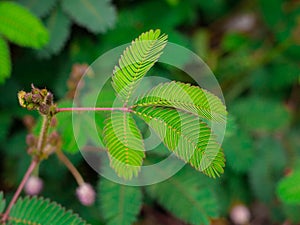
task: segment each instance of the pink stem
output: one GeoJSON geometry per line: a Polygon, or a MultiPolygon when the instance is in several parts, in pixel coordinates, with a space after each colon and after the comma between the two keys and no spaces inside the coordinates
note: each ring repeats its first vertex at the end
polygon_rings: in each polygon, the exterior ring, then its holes
{"type": "Polygon", "coordinates": [[[26,183],[30,176],[33,171],[38,164],[38,161],[33,159],[25,174],[21,182],[10,203],[2,217],[1,222],[4,223],[5,223],[9,216],[10,211],[13,206],[17,200],[26,183]]]}
{"type": "Polygon", "coordinates": [[[123,107],[124,108],[109,108],[101,107],[103,108],[95,107],[76,107],[72,108],[57,108],[56,111],[59,112],[76,111],[118,111],[131,112],[131,109],[123,107]]]}

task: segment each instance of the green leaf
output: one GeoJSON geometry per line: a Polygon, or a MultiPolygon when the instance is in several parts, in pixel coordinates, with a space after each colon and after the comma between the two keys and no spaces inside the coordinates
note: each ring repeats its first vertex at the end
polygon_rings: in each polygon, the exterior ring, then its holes
{"type": "Polygon", "coordinates": [[[189,163],[198,170],[211,177],[216,177],[224,172],[223,168],[225,165],[225,160],[223,152],[216,140],[209,127],[197,117],[191,114],[184,113],[175,109],[158,107],[135,107],[133,112],[143,119],[157,134],[167,147],[170,150],[174,152],[177,157],[189,163]]]}
{"type": "MultiPolygon", "coordinates": [[[[185,167],[177,174],[171,178],[166,181],[153,185],[146,187],[146,191],[151,197],[155,199],[165,208],[175,216],[181,219],[190,224],[197,225],[203,224],[208,225],[210,224],[210,218],[218,217],[218,205],[215,197],[211,189],[208,187],[207,180],[198,173],[188,167],[185,167]]],[[[162,174],[165,171],[161,171],[162,174]]]]}
{"type": "Polygon", "coordinates": [[[112,182],[106,179],[101,179],[98,185],[99,200],[101,213],[106,222],[107,225],[129,225],[133,224],[136,220],[142,205],[142,193],[140,187],[134,187],[122,185],[112,182]]]}
{"type": "Polygon", "coordinates": [[[255,145],[257,149],[255,154],[260,156],[255,158],[255,160],[249,172],[249,176],[251,188],[253,193],[257,198],[266,203],[271,203],[275,198],[276,184],[279,180],[282,175],[285,168],[287,162],[287,158],[283,147],[281,143],[277,140],[271,137],[265,137],[257,141],[255,145]]]}
{"type": "Polygon", "coordinates": [[[300,181],[299,183],[300,177],[300,170],[297,170],[288,176],[281,179],[277,187],[277,194],[282,201],[287,204],[300,204],[300,181]]]}
{"type": "Polygon", "coordinates": [[[6,202],[3,195],[3,192],[0,192],[0,214],[4,211],[6,204],[6,202]]]}
{"type": "Polygon", "coordinates": [[[139,172],[145,156],[144,147],[142,136],[131,115],[127,112],[120,112],[116,111],[111,113],[111,114],[107,120],[103,132],[103,137],[106,148],[107,146],[108,153],[110,157],[110,161],[111,165],[119,176],[126,179],[130,179],[138,174],[139,172]]]}
{"type": "Polygon", "coordinates": [[[236,132],[235,133],[235,134],[229,137],[225,136],[224,140],[222,144],[226,157],[227,165],[234,171],[238,173],[244,173],[248,171],[252,168],[252,164],[254,160],[255,155],[255,151],[253,149],[253,144],[251,139],[249,135],[244,130],[240,130],[236,132]]]}
{"type": "Polygon", "coordinates": [[[11,73],[11,64],[9,47],[6,41],[0,36],[0,84],[4,83],[5,79],[9,77],[11,73]]]}
{"type": "Polygon", "coordinates": [[[162,83],[158,85],[140,97],[139,97],[137,101],[133,107],[140,106],[146,107],[149,106],[161,106],[170,107],[182,110],[193,114],[202,118],[210,121],[225,122],[227,113],[225,106],[220,99],[211,93],[196,86],[191,86],[190,84],[186,84],[179,82],[172,81],[167,83],[162,83]]]}
{"type": "Polygon", "coordinates": [[[38,54],[43,57],[50,57],[51,55],[59,53],[64,46],[70,34],[71,22],[69,18],[62,11],[59,7],[52,11],[52,12],[48,18],[47,19],[45,24],[50,34],[50,38],[49,42],[42,50],[38,51],[38,54]]]}
{"type": "Polygon", "coordinates": [[[18,0],[17,2],[29,9],[32,13],[39,17],[43,17],[47,15],[54,7],[57,1],[58,0],[49,0],[45,1],[35,0],[18,0]]]}
{"type": "Polygon", "coordinates": [[[263,19],[266,24],[267,25],[272,28],[276,31],[278,31],[274,29],[278,28],[278,25],[284,21],[285,17],[283,13],[283,0],[272,0],[272,2],[271,2],[267,0],[259,0],[258,3],[260,7],[261,13],[261,15],[263,19]]]}
{"type": "Polygon", "coordinates": [[[160,36],[160,30],[150,31],[143,33],[137,38],[136,38],[128,48],[126,48],[119,60],[119,65],[114,68],[113,76],[112,78],[113,82],[113,86],[116,92],[119,96],[124,102],[124,105],[127,105],[141,78],[146,75],[146,74],[158,59],[162,53],[162,51],[166,44],[167,40],[167,36],[163,34],[160,36]]]}
{"type": "Polygon", "coordinates": [[[100,1],[96,0],[62,0],[62,6],[64,11],[78,24],[85,27],[89,30],[94,33],[104,33],[108,29],[113,27],[115,23],[116,19],[116,14],[115,9],[111,4],[110,0],[104,0],[100,1]]]}
{"type": "Polygon", "coordinates": [[[39,48],[43,46],[48,42],[49,38],[48,32],[39,19],[32,14],[24,7],[16,3],[7,1],[2,1],[4,2],[0,2],[0,33],[4,36],[10,41],[22,46],[28,47],[39,48]]]}
{"type": "Polygon", "coordinates": [[[36,197],[31,198],[27,197],[25,198],[20,198],[12,208],[8,222],[12,225],[17,224],[22,224],[26,225],[31,224],[40,224],[47,225],[58,224],[63,225],[63,224],[81,225],[88,224],[81,219],[78,215],[74,214],[70,211],[66,211],[63,207],[54,202],[51,202],[47,199],[40,198],[36,197]]]}

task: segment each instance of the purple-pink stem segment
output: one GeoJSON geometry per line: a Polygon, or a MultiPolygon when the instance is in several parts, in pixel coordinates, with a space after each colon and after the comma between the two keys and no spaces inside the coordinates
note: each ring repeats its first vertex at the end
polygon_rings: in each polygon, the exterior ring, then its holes
{"type": "Polygon", "coordinates": [[[9,214],[11,209],[17,200],[27,181],[35,168],[38,164],[39,162],[36,160],[32,160],[32,161],[25,174],[20,184],[11,201],[2,217],[1,222],[4,223],[5,223],[8,218],[9,218],[9,214]]]}
{"type": "Polygon", "coordinates": [[[122,108],[106,108],[100,107],[102,108],[96,107],[75,107],[73,108],[57,108],[56,111],[59,112],[77,111],[119,111],[130,112],[133,111],[129,108],[124,107],[122,108]]]}

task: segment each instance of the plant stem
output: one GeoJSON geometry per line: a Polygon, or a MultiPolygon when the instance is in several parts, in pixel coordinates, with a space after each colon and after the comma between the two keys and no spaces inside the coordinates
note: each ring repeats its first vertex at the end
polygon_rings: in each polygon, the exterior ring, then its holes
{"type": "Polygon", "coordinates": [[[19,196],[31,174],[36,167],[38,165],[39,161],[35,159],[33,159],[24,176],[19,186],[6,210],[2,217],[1,222],[4,223],[5,223],[9,216],[10,211],[13,206],[17,200],[19,196]]]}
{"type": "Polygon", "coordinates": [[[47,115],[46,117],[44,114],[43,119],[42,126],[39,137],[37,146],[37,150],[40,152],[42,151],[46,140],[46,137],[49,126],[49,122],[50,120],[47,115]]]}
{"type": "Polygon", "coordinates": [[[56,111],[59,112],[76,111],[118,111],[131,112],[131,109],[124,107],[118,108],[114,108],[98,107],[76,107],[72,108],[57,108],[56,111]]]}
{"type": "Polygon", "coordinates": [[[74,177],[79,186],[83,184],[84,182],[84,181],[81,175],[76,168],[69,159],[65,156],[61,150],[57,150],[56,152],[59,159],[59,160],[63,162],[66,167],[67,167],[74,177]]]}

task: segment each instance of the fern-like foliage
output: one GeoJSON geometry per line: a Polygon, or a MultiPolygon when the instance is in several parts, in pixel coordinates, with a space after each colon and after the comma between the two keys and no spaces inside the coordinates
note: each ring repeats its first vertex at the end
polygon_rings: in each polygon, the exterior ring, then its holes
{"type": "MultiPolygon", "coordinates": [[[[158,184],[152,185],[146,188],[147,193],[153,198],[157,200],[160,204],[174,215],[179,218],[190,224],[197,225],[210,225],[210,218],[217,217],[218,215],[217,202],[213,192],[208,186],[204,176],[203,178],[198,174],[192,173],[195,171],[191,171],[189,167],[185,167],[177,174],[168,180],[158,184]]],[[[162,173],[165,171],[159,171],[162,173]]]]}
{"type": "Polygon", "coordinates": [[[60,52],[61,50],[64,46],[70,34],[71,22],[71,21],[67,15],[63,13],[60,7],[57,7],[57,8],[53,10],[47,19],[45,23],[50,35],[50,39],[47,45],[42,49],[38,51],[38,55],[42,57],[43,58],[47,58],[60,52]]]}
{"type": "Polygon", "coordinates": [[[22,6],[16,3],[9,1],[0,2],[0,33],[4,36],[10,41],[22,46],[28,47],[39,48],[43,46],[48,42],[49,38],[48,32],[39,19],[22,6]]]}
{"type": "Polygon", "coordinates": [[[118,99],[122,101],[123,107],[128,110],[121,112],[112,112],[108,120],[104,129],[104,142],[108,149],[111,165],[120,177],[129,179],[138,174],[144,157],[144,149],[142,137],[131,116],[130,113],[134,113],[145,121],[158,135],[167,148],[180,158],[198,170],[211,177],[216,177],[223,173],[223,168],[225,165],[225,160],[223,152],[212,130],[208,125],[209,122],[217,122],[217,124],[223,126],[226,122],[226,117],[227,113],[225,107],[219,98],[207,91],[195,86],[178,82],[172,82],[160,84],[142,96],[138,96],[136,101],[133,101],[133,94],[141,80],[155,63],[159,58],[167,42],[167,36],[163,34],[161,36],[160,30],[151,30],[142,34],[132,42],[131,46],[125,49],[119,61],[119,65],[115,67],[112,78],[112,85],[116,92],[118,99]]]}
{"type": "Polygon", "coordinates": [[[148,123],[151,128],[157,133],[167,147],[172,151],[181,159],[189,163],[198,170],[202,171],[209,176],[214,177],[219,176],[220,173],[223,173],[224,161],[224,154],[211,131],[209,127],[205,123],[200,121],[199,118],[191,114],[181,112],[175,109],[159,107],[135,107],[134,112],[148,123]]]}
{"type": "Polygon", "coordinates": [[[4,83],[5,79],[10,76],[11,70],[11,64],[9,48],[8,44],[0,35],[0,84],[3,83],[4,83]]]}
{"type": "Polygon", "coordinates": [[[221,100],[211,93],[196,86],[192,86],[188,84],[172,81],[174,82],[163,83],[158,85],[139,98],[138,99],[134,107],[137,106],[145,107],[150,106],[155,106],[170,107],[182,110],[193,114],[207,120],[211,121],[222,122],[224,123],[227,115],[226,109],[221,100]]]}
{"type": "Polygon", "coordinates": [[[0,214],[4,211],[6,204],[6,202],[3,195],[3,192],[0,192],[0,214]]]}
{"type": "Polygon", "coordinates": [[[101,179],[98,185],[99,200],[100,206],[100,210],[102,214],[108,225],[130,225],[135,222],[141,208],[142,204],[142,193],[140,187],[132,187],[118,184],[105,179],[101,179]]]}
{"type": "Polygon", "coordinates": [[[111,166],[112,166],[120,177],[127,179],[131,179],[132,177],[137,175],[143,162],[143,158],[145,157],[144,149],[144,145],[142,140],[142,136],[133,119],[131,114],[124,112],[112,112],[111,115],[106,122],[103,133],[104,135],[104,141],[107,147],[109,153],[111,166]]]}
{"type": "Polygon", "coordinates": [[[162,52],[162,51],[166,44],[167,36],[163,34],[163,35],[160,34],[160,30],[151,30],[142,34],[136,39],[132,43],[123,53],[119,60],[119,65],[115,67],[112,78],[113,82],[112,84],[116,92],[119,96],[124,102],[124,105],[127,105],[141,78],[146,75],[146,74],[158,59],[162,52]]]}
{"type": "Polygon", "coordinates": [[[78,24],[85,27],[89,30],[94,33],[104,33],[107,29],[112,28],[116,20],[116,15],[115,8],[111,4],[110,0],[101,0],[103,1],[95,0],[62,0],[62,6],[64,11],[78,24]]]}
{"type": "MultiPolygon", "coordinates": [[[[17,224],[29,225],[33,224],[50,225],[56,224],[63,225],[83,225],[88,224],[79,217],[79,216],[71,211],[66,211],[63,207],[58,204],[54,202],[50,202],[50,200],[36,197],[30,198],[29,196],[24,198],[20,198],[16,203],[11,210],[8,220],[8,224],[13,225],[17,224]]],[[[2,194],[0,194],[0,207],[1,203],[2,194]]]]}

